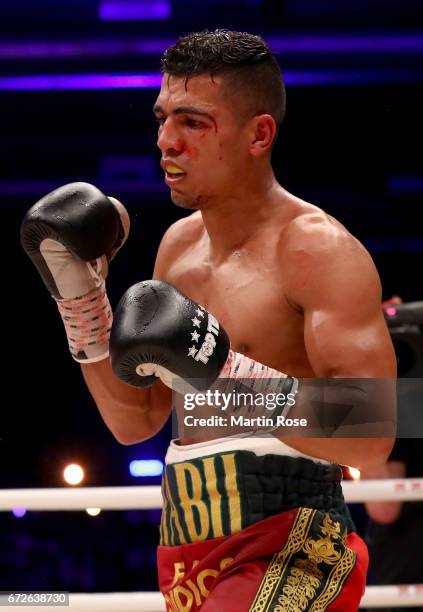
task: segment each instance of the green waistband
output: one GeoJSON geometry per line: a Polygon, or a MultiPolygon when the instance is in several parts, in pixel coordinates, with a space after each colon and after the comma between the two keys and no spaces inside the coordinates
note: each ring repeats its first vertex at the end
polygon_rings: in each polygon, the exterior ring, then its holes
{"type": "Polygon", "coordinates": [[[260,456],[248,451],[232,451],[199,458],[166,466],[162,487],[164,501],[161,528],[161,543],[165,545],[175,545],[200,541],[234,534],[252,524],[281,512],[300,507],[312,508],[330,514],[334,520],[341,521],[349,532],[355,528],[344,500],[341,486],[342,472],[340,466],[333,464],[322,464],[303,458],[295,458],[271,454],[260,456]]]}

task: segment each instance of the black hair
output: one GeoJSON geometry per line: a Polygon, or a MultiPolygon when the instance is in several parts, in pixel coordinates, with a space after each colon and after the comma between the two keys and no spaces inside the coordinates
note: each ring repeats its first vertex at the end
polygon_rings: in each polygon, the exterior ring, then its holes
{"type": "Polygon", "coordinates": [[[240,102],[249,116],[266,113],[273,116],[279,129],[285,114],[286,98],[285,89],[277,60],[261,37],[247,33],[220,29],[212,31],[206,31],[191,33],[179,39],[179,41],[164,52],[161,63],[162,72],[171,76],[185,76],[188,82],[189,77],[202,74],[223,75],[230,93],[239,94],[240,102]]]}

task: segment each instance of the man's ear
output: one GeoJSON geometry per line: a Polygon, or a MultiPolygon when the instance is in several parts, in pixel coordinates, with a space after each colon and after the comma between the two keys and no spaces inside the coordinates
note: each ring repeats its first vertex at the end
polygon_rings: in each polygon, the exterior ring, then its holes
{"type": "Polygon", "coordinates": [[[270,114],[261,114],[252,118],[251,124],[250,152],[253,156],[258,157],[264,155],[270,150],[276,136],[277,128],[275,120],[270,114]]]}

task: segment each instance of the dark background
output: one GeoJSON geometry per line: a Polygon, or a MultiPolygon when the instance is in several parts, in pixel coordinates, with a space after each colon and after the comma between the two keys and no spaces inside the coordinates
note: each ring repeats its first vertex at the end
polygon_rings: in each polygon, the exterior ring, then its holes
{"type": "MultiPolygon", "coordinates": [[[[127,472],[131,458],[163,458],[170,435],[170,426],[149,442],[131,447],[120,446],[105,427],[66,348],[65,335],[54,304],[19,244],[19,226],[26,209],[51,189],[73,180],[88,180],[119,199],[129,208],[133,229],[127,245],[112,266],[108,287],[113,306],[130,284],[151,276],[155,253],[164,230],[185,212],[172,206],[162,179],[151,109],[158,90],[144,88],[62,89],[52,77],[50,90],[17,89],[15,77],[25,77],[20,86],[30,88],[36,75],[130,75],[158,73],[160,52],[185,32],[222,27],[258,33],[275,46],[287,84],[287,116],[274,152],[274,169],[284,187],[333,214],[368,247],[382,278],[384,299],[398,293],[407,301],[422,299],[421,276],[423,242],[420,217],[422,198],[423,12],[420,1],[354,0],[334,3],[327,0],[250,0],[229,3],[170,0],[171,16],[168,20],[102,20],[99,16],[104,1],[3,0],[0,6],[0,196],[2,213],[3,397],[0,419],[0,484],[1,488],[63,486],[61,471],[68,462],[80,462],[87,470],[86,486],[139,484],[127,472]]],[[[0,589],[62,589],[89,591],[157,589],[154,561],[159,511],[141,512],[103,512],[97,519],[81,513],[28,513],[19,520],[10,513],[0,513],[0,589]]],[[[146,479],[144,484],[158,484],[158,478],[146,479]]]]}

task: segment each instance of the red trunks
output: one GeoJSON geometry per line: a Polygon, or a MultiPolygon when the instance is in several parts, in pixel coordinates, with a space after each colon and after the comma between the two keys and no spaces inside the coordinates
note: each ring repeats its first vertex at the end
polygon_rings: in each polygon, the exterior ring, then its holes
{"type": "Polygon", "coordinates": [[[160,589],[165,596],[168,611],[177,612],[249,612],[288,612],[353,611],[357,609],[365,588],[365,581],[368,562],[367,548],[359,536],[353,532],[348,533],[343,524],[333,519],[329,514],[309,508],[297,508],[267,518],[245,528],[235,534],[192,543],[159,547],[158,556],[160,589]]]}

